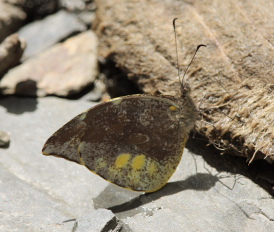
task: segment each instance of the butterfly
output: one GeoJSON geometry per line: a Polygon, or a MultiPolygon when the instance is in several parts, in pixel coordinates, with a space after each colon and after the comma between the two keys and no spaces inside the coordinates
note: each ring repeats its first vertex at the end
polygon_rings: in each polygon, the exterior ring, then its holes
{"type": "MultiPolygon", "coordinates": [[[[189,94],[191,90],[187,84],[180,81],[181,87],[181,95],[176,97],[172,96],[140,94],[120,97],[97,105],[80,114],[67,123],[54,133],[46,142],[42,150],[43,155],[50,155],[69,160],[85,166],[91,171],[112,183],[125,188],[136,191],[153,192],[159,190],[165,185],[176,169],[181,159],[183,152],[189,133],[194,126],[197,116],[197,110],[189,94]]],[[[195,55],[200,47],[206,45],[198,45],[195,55]]]]}

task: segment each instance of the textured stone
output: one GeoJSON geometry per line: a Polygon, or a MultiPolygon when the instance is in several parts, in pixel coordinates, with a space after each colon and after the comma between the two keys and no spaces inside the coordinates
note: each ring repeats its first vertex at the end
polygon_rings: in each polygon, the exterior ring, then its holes
{"type": "Polygon", "coordinates": [[[27,44],[27,47],[24,53],[24,59],[28,58],[39,53],[40,52],[62,40],[69,37],[70,35],[78,33],[84,31],[86,28],[84,24],[80,22],[76,16],[72,14],[65,11],[60,11],[43,19],[38,21],[35,21],[26,25],[19,30],[19,36],[25,39],[27,44]]]}
{"type": "Polygon", "coordinates": [[[0,1],[0,42],[2,42],[6,37],[15,32],[20,28],[26,19],[26,15],[24,11],[18,7],[11,5],[2,1],[0,1]]]}
{"type": "Polygon", "coordinates": [[[10,141],[10,137],[8,133],[4,131],[0,131],[0,147],[4,147],[5,148],[9,146],[10,141]]]}
{"type": "Polygon", "coordinates": [[[118,227],[118,222],[116,217],[110,210],[104,209],[98,209],[96,210],[91,212],[84,215],[83,214],[81,219],[77,220],[78,224],[76,232],[77,231],[94,231],[107,232],[113,230],[118,227]]]}
{"type": "Polygon", "coordinates": [[[95,35],[92,31],[87,31],[71,38],[62,43],[55,45],[37,56],[27,60],[22,64],[10,70],[3,78],[0,83],[0,87],[3,94],[18,94],[26,96],[43,96],[47,95],[70,96],[79,92],[87,86],[94,82],[94,80],[97,74],[97,39],[95,35]]]}
{"type": "Polygon", "coordinates": [[[38,18],[42,18],[46,16],[55,12],[59,9],[59,0],[2,0],[4,1],[17,6],[23,9],[26,13],[28,17],[28,20],[33,20],[38,18]]]}
{"type": "Polygon", "coordinates": [[[0,44],[0,65],[1,63],[0,70],[0,76],[4,74],[8,69],[18,64],[21,58],[23,53],[26,46],[26,45],[25,41],[18,37],[18,34],[14,34],[9,36],[0,44]]]}
{"type": "Polygon", "coordinates": [[[79,11],[84,10],[86,6],[85,5],[85,1],[81,0],[73,0],[75,1],[67,0],[59,0],[60,4],[63,8],[65,8],[70,11],[79,11]]]}

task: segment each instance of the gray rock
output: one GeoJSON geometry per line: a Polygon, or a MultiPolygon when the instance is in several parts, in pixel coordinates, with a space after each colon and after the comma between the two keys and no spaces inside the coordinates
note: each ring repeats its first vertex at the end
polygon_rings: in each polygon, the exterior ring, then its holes
{"type": "Polygon", "coordinates": [[[79,12],[78,17],[85,25],[90,26],[91,26],[95,19],[95,12],[89,11],[84,11],[80,13],[79,12]]]}
{"type": "Polygon", "coordinates": [[[97,72],[97,38],[92,31],[87,31],[71,38],[60,44],[55,45],[37,56],[27,60],[22,64],[10,70],[3,78],[0,83],[0,87],[3,94],[18,94],[26,96],[39,96],[39,97],[48,95],[69,96],[80,92],[84,88],[94,82],[97,72]]]}
{"type": "Polygon", "coordinates": [[[98,209],[82,216],[82,219],[77,220],[77,230],[74,231],[78,231],[85,232],[94,231],[98,231],[107,232],[113,230],[119,226],[116,216],[109,210],[105,209],[98,209]]]}
{"type": "MultiPolygon", "coordinates": [[[[15,98],[11,98],[0,99],[0,113],[1,117],[0,126],[1,130],[9,131],[12,142],[9,149],[1,150],[0,165],[0,231],[11,231],[16,229],[19,231],[70,231],[73,227],[74,222],[61,223],[67,219],[76,218],[81,221],[82,216],[95,210],[92,202],[92,198],[105,188],[104,184],[99,188],[93,189],[90,172],[86,170],[86,179],[79,176],[82,171],[82,167],[73,167],[68,169],[66,163],[58,167],[51,160],[41,154],[41,150],[44,142],[51,133],[72,117],[93,105],[91,103],[83,102],[74,105],[66,104],[68,102],[62,99],[47,98],[38,102],[34,99],[27,98],[23,99],[15,98]],[[52,128],[46,132],[43,126],[52,128]],[[67,115],[66,120],[62,117],[67,115]],[[62,183],[59,181],[61,177],[62,183]]],[[[98,180],[98,176],[93,176],[98,180]]]]}
{"type": "MultiPolygon", "coordinates": [[[[147,232],[156,231],[161,232],[171,231],[175,232],[188,231],[261,231],[272,232],[274,227],[274,202],[271,195],[247,177],[249,170],[243,173],[243,168],[238,166],[247,164],[240,158],[235,162],[235,157],[221,156],[201,146],[201,155],[197,155],[186,149],[177,170],[164,188],[154,193],[144,194],[130,191],[111,184],[89,171],[85,167],[59,158],[43,156],[40,151],[47,138],[61,126],[76,115],[92,106],[90,102],[82,101],[71,101],[51,97],[34,99],[9,97],[4,99],[0,99],[0,128],[11,133],[12,142],[9,149],[1,150],[0,161],[0,231],[11,231],[16,229],[20,231],[71,231],[75,226],[75,221],[68,219],[77,219],[79,228],[93,228],[101,221],[105,223],[112,221],[113,215],[110,211],[95,210],[101,208],[109,209],[133,231],[137,232],[142,231],[147,232]],[[209,162],[209,157],[214,157],[218,165],[209,162]],[[235,174],[227,172],[227,166],[236,173],[242,172],[242,174],[235,174]]],[[[194,141],[196,149],[198,141],[194,141]]]]}
{"type": "Polygon", "coordinates": [[[0,42],[2,42],[6,37],[15,32],[19,29],[26,19],[26,15],[23,10],[22,10],[18,7],[11,5],[2,1],[0,1],[0,42]]]}
{"type": "Polygon", "coordinates": [[[35,21],[25,26],[18,31],[19,35],[27,41],[27,47],[24,54],[24,59],[28,58],[39,53],[49,47],[64,39],[75,33],[81,32],[85,30],[86,26],[74,15],[65,11],[60,11],[43,19],[39,21],[35,21]]]}
{"type": "Polygon", "coordinates": [[[95,18],[96,5],[94,1],[90,1],[74,0],[75,1],[67,0],[60,0],[60,7],[63,9],[65,9],[70,12],[74,12],[77,16],[86,26],[90,27],[93,22],[95,18]]]}
{"type": "Polygon", "coordinates": [[[4,231],[59,231],[66,232],[71,230],[73,224],[65,223],[61,221],[69,215],[72,209],[66,205],[58,202],[58,200],[38,187],[29,182],[22,176],[15,176],[8,170],[2,166],[0,169],[1,182],[0,187],[1,198],[0,199],[1,204],[0,207],[1,213],[0,222],[0,230],[4,231]]]}
{"type": "Polygon", "coordinates": [[[70,11],[80,11],[85,9],[86,5],[85,1],[81,0],[73,0],[75,1],[67,0],[59,0],[61,7],[62,7],[70,11]]]}
{"type": "Polygon", "coordinates": [[[17,33],[9,36],[0,44],[0,65],[1,63],[0,70],[0,76],[4,74],[10,68],[18,64],[21,58],[23,53],[26,46],[26,45],[25,41],[19,38],[17,33]]]}

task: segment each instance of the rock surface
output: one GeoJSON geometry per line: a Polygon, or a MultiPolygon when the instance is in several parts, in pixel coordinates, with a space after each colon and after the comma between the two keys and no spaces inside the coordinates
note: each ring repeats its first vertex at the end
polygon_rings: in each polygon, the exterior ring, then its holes
{"type": "MultiPolygon", "coordinates": [[[[273,232],[274,224],[274,202],[270,194],[253,182],[249,177],[245,160],[232,158],[228,156],[221,156],[216,160],[216,154],[208,151],[205,147],[195,153],[186,150],[181,162],[169,182],[163,189],[151,194],[142,194],[123,189],[107,182],[80,165],[61,159],[43,156],[41,150],[44,143],[48,137],[67,121],[93,105],[85,101],[72,101],[50,97],[38,99],[18,98],[11,97],[0,100],[0,128],[10,133],[12,142],[9,148],[1,150],[0,161],[1,178],[0,187],[0,231],[11,231],[16,229],[20,231],[71,231],[75,226],[75,220],[70,219],[77,219],[79,228],[82,226],[92,228],[99,223],[99,219],[93,220],[98,217],[107,224],[113,218],[110,212],[104,210],[108,217],[96,210],[102,208],[111,210],[117,217],[125,223],[122,228],[126,231],[148,231],[172,231],[176,232],[189,231],[257,231],[273,232]],[[207,160],[203,158],[215,160],[215,164],[207,160]],[[232,172],[241,174],[233,174],[227,170],[235,170],[232,172]],[[97,215],[93,219],[92,215],[97,215]]],[[[196,140],[194,147],[198,148],[196,140]]]]}
{"type": "Polygon", "coordinates": [[[62,43],[56,45],[35,57],[10,70],[3,78],[0,83],[0,87],[3,94],[16,94],[28,96],[40,96],[38,97],[49,95],[66,96],[70,96],[80,92],[84,88],[94,82],[97,72],[97,38],[92,31],[87,31],[71,38],[62,43]]]}
{"type": "Polygon", "coordinates": [[[86,28],[84,24],[80,22],[78,18],[73,14],[69,13],[65,11],[58,11],[58,12],[45,18],[41,20],[32,22],[21,28],[18,32],[20,37],[27,41],[27,47],[24,53],[24,59],[28,58],[39,53],[49,47],[67,38],[71,35],[84,31],[86,28]]]}
{"type": "Polygon", "coordinates": [[[19,63],[25,49],[26,45],[25,41],[18,37],[18,34],[14,34],[9,36],[0,44],[0,65],[1,63],[0,70],[0,76],[1,76],[8,70],[19,63]]]}
{"type": "Polygon", "coordinates": [[[7,148],[9,146],[10,142],[10,136],[4,131],[0,131],[0,147],[7,148]]]}
{"type": "Polygon", "coordinates": [[[59,9],[59,0],[2,0],[4,1],[11,4],[19,7],[20,8],[27,14],[28,20],[33,20],[41,18],[46,16],[55,12],[59,9]]]}
{"type": "Polygon", "coordinates": [[[110,210],[104,209],[98,209],[93,211],[89,214],[84,214],[82,220],[77,220],[77,230],[75,231],[103,231],[101,232],[115,231],[116,228],[119,232],[119,230],[122,226],[122,224],[119,224],[116,217],[110,210]]]}
{"type": "Polygon", "coordinates": [[[26,20],[26,15],[24,11],[18,7],[9,4],[2,1],[0,1],[0,42],[1,42],[8,36],[12,34],[18,30],[26,20]]]}

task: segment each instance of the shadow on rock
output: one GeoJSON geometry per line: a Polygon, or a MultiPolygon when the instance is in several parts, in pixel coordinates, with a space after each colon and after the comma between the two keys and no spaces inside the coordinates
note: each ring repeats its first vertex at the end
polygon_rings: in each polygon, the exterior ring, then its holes
{"type": "Polygon", "coordinates": [[[37,86],[37,82],[33,80],[29,79],[28,79],[24,81],[18,82],[15,88],[15,94],[21,96],[36,97],[37,95],[37,90],[38,90],[37,86]]]}
{"type": "Polygon", "coordinates": [[[12,96],[8,97],[5,97],[1,99],[0,100],[0,106],[2,106],[6,108],[8,113],[18,114],[18,115],[23,113],[26,112],[32,112],[36,110],[38,102],[36,98],[31,98],[23,97],[25,98],[19,97],[12,96]]]}
{"type": "Polygon", "coordinates": [[[185,180],[167,183],[163,188],[156,192],[143,194],[143,193],[134,192],[123,189],[117,186],[111,184],[94,200],[95,208],[106,208],[110,210],[114,213],[121,219],[133,216],[139,213],[143,210],[141,206],[154,201],[160,198],[178,193],[179,192],[191,189],[199,191],[206,191],[210,189],[215,186],[216,182],[219,181],[218,177],[210,174],[204,173],[197,173],[197,174],[190,176],[185,180]],[[116,205],[112,205],[115,201],[116,205]],[[125,203],[125,198],[127,200],[125,203]]]}
{"type": "Polygon", "coordinates": [[[235,156],[228,154],[221,154],[221,151],[216,149],[211,146],[207,146],[207,144],[204,140],[194,139],[189,139],[187,143],[187,148],[191,151],[198,155],[202,156],[206,163],[210,166],[215,168],[219,172],[228,172],[232,174],[240,174],[251,180],[258,185],[263,188],[273,196],[274,196],[274,191],[273,187],[274,179],[274,173],[273,164],[268,163],[264,160],[257,160],[248,165],[246,158],[235,156]]]}
{"type": "MultiPolygon", "coordinates": [[[[21,114],[25,112],[32,112],[36,110],[38,102],[36,98],[38,89],[37,86],[37,82],[29,79],[27,79],[27,80],[19,82],[16,86],[14,92],[15,96],[6,96],[4,95],[0,101],[0,105],[6,108],[8,113],[9,112],[15,114],[21,114]]],[[[6,90],[1,89],[2,93],[6,91],[6,90]]]]}

